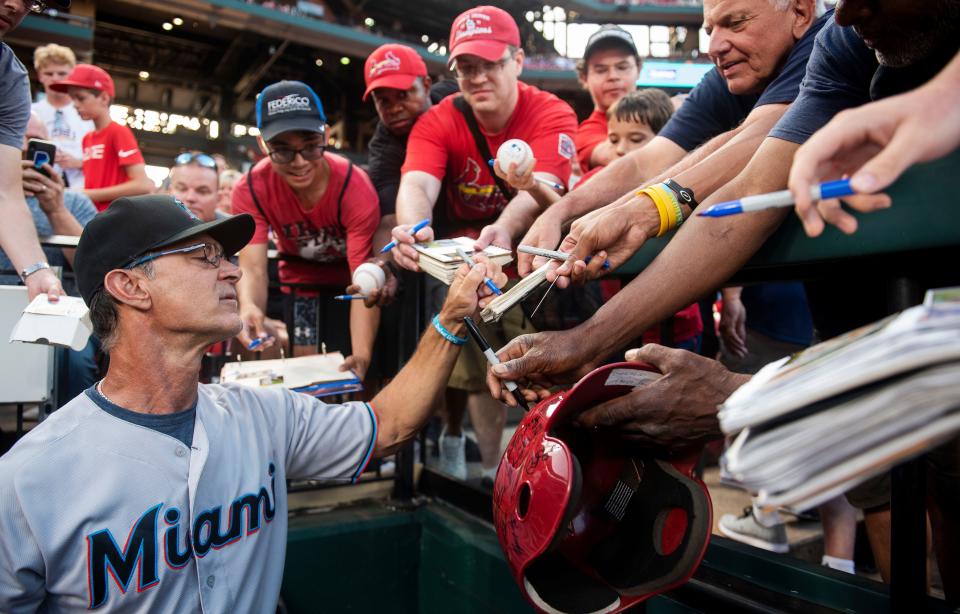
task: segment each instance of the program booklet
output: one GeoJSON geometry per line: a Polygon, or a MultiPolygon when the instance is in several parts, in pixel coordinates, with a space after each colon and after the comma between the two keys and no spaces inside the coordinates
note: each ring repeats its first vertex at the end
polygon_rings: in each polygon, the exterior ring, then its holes
{"type": "Polygon", "coordinates": [[[341,352],[331,352],[324,354],[320,354],[290,358],[226,363],[221,370],[221,383],[236,383],[253,387],[282,386],[296,391],[318,396],[349,393],[363,390],[362,381],[351,371],[340,371],[339,366],[345,361],[341,352]]]}

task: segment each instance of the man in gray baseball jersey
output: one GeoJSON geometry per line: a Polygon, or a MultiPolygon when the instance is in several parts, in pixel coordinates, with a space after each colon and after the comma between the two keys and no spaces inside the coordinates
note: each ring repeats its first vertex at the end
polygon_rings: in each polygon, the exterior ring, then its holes
{"type": "Polygon", "coordinates": [[[95,331],[110,354],[108,375],[34,429],[0,460],[0,612],[70,612],[104,607],[111,611],[274,612],[279,595],[287,536],[286,479],[352,480],[360,474],[372,456],[390,454],[419,430],[444,387],[464,339],[462,318],[476,311],[486,273],[502,286],[506,278],[493,264],[461,268],[443,307],[407,365],[372,402],[329,405],[289,390],[198,384],[201,355],[211,343],[233,337],[242,327],[235,294],[241,271],[224,256],[237,252],[251,238],[255,225],[248,214],[204,224],[171,196],[121,197],[87,225],[74,255],[78,286],[91,311],[95,331]]]}

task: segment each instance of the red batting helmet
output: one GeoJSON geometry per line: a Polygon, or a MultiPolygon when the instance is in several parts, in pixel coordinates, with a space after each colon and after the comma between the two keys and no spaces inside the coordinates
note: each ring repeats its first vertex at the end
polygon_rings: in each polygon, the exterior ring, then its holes
{"type": "Polygon", "coordinates": [[[706,487],[691,475],[699,453],[669,460],[636,448],[612,432],[575,428],[570,421],[583,410],[627,393],[659,376],[653,367],[640,363],[618,363],[594,370],[571,389],[544,400],[525,416],[510,442],[497,473],[493,497],[496,531],[512,572],[526,598],[541,611],[556,614],[602,614],[618,612],[659,593],[683,584],[692,576],[707,549],[712,524],[712,507],[706,487]]]}

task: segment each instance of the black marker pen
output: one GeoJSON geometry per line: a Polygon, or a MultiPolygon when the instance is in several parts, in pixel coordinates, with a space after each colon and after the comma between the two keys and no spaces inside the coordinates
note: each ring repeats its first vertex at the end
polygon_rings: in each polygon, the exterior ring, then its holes
{"type": "MultiPolygon", "coordinates": [[[[489,363],[493,365],[500,364],[500,361],[483,336],[471,317],[465,316],[464,321],[472,337],[480,347],[487,359],[489,363]]],[[[511,393],[520,406],[526,411],[529,411],[529,407],[524,397],[515,382],[504,379],[504,385],[511,393]]]]}

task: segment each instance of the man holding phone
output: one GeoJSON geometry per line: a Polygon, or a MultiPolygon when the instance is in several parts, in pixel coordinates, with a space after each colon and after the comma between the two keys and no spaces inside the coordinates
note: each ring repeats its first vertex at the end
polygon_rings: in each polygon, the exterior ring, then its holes
{"type": "MultiPolygon", "coordinates": [[[[23,143],[27,158],[21,161],[22,186],[27,206],[32,216],[33,226],[39,235],[80,236],[84,226],[98,213],[93,204],[82,192],[66,190],[62,176],[53,169],[53,162],[56,158],[56,148],[51,152],[41,145],[53,145],[45,141],[48,135],[44,122],[37,114],[31,113],[23,143]],[[44,158],[48,160],[38,168],[34,160],[44,158]]],[[[93,344],[89,343],[82,351],[67,350],[66,368],[60,370],[60,400],[62,405],[94,383],[98,377],[93,344]]],[[[75,249],[69,248],[44,247],[43,251],[47,261],[51,266],[72,267],[75,249]]],[[[4,252],[0,250],[0,278],[0,284],[15,284],[19,281],[13,264],[4,252]]],[[[72,278],[64,282],[66,294],[79,295],[72,278]]]]}
{"type": "MultiPolygon", "coordinates": [[[[37,114],[31,112],[23,142],[26,158],[21,161],[23,190],[27,206],[31,213],[36,231],[40,236],[53,235],[79,236],[86,223],[95,216],[97,212],[91,201],[83,193],[66,189],[61,175],[54,170],[53,165],[56,155],[56,147],[51,151],[47,148],[53,144],[47,141],[48,134],[44,122],[37,114]]],[[[45,247],[44,252],[51,266],[72,266],[74,249],[45,247]]],[[[6,255],[0,249],[0,270],[12,271],[13,267],[6,255]]],[[[14,284],[18,281],[14,275],[0,275],[0,283],[14,284]]],[[[71,295],[72,284],[65,284],[65,291],[71,295]]]]}

